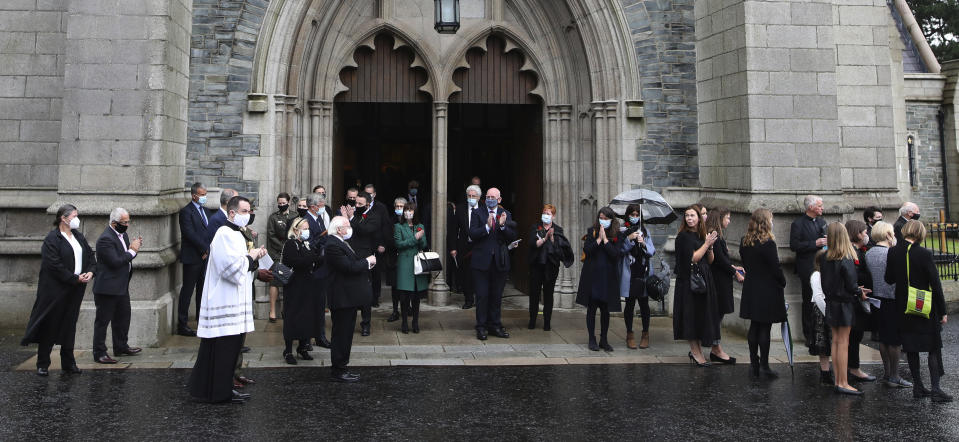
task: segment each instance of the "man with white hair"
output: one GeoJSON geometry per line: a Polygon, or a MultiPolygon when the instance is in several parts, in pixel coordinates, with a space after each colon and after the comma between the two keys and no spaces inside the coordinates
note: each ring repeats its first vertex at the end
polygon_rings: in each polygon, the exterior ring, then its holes
{"type": "Polygon", "coordinates": [[[795,272],[799,277],[802,290],[802,330],[808,347],[814,343],[815,327],[814,307],[811,302],[812,294],[810,279],[814,269],[814,262],[815,254],[826,245],[826,221],[822,218],[823,210],[823,201],[821,197],[814,195],[807,195],[803,202],[804,214],[794,220],[790,228],[790,249],[796,253],[795,264],[795,272]]]}
{"type": "Polygon", "coordinates": [[[129,283],[132,272],[132,261],[136,256],[142,244],[142,237],[137,237],[131,241],[127,232],[130,222],[130,214],[124,208],[114,208],[110,214],[109,223],[96,243],[96,253],[98,265],[97,276],[94,280],[93,290],[96,309],[93,337],[93,358],[96,363],[113,364],[119,362],[107,354],[105,339],[107,326],[112,324],[113,352],[115,356],[126,355],[135,355],[141,352],[141,348],[129,346],[127,341],[131,315],[131,308],[129,294],[129,283]]]}
{"type": "Polygon", "coordinates": [[[360,376],[347,371],[356,319],[358,309],[369,305],[372,300],[372,289],[370,279],[370,270],[376,265],[376,257],[370,252],[364,253],[368,256],[359,256],[347,241],[353,236],[353,229],[345,216],[336,216],[331,220],[328,232],[330,239],[326,241],[325,250],[326,262],[330,271],[328,296],[332,319],[331,350],[332,379],[338,382],[357,382],[360,376]]]}
{"type": "Polygon", "coordinates": [[[473,242],[469,235],[473,213],[479,209],[478,205],[482,191],[478,185],[471,185],[466,188],[465,201],[457,205],[453,218],[449,224],[447,235],[447,244],[450,249],[450,255],[457,262],[457,271],[456,275],[460,282],[464,296],[463,310],[474,307],[474,290],[471,265],[473,242]]]}
{"type": "Polygon", "coordinates": [[[903,243],[903,238],[901,232],[904,225],[910,220],[918,220],[920,217],[920,209],[914,202],[905,202],[898,211],[900,215],[894,224],[894,234],[899,244],[903,243]]]}

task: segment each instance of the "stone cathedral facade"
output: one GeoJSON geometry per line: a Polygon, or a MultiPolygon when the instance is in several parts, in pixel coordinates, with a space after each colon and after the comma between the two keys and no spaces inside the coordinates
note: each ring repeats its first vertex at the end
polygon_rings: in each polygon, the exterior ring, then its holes
{"type": "MultiPolygon", "coordinates": [[[[322,183],[336,202],[349,184],[376,182],[385,202],[404,192],[407,178],[419,180],[431,207],[431,247],[446,249],[446,202],[461,200],[463,188],[473,173],[504,189],[504,203],[522,221],[533,220],[544,201],[559,206],[558,222],[569,232],[584,232],[599,208],[624,189],[646,187],[662,192],[677,210],[695,202],[731,207],[735,217],[729,236],[734,255],[749,212],[767,206],[780,216],[776,233],[784,239],[806,193],[823,195],[831,219],[858,217],[863,207],[876,204],[892,213],[905,199],[917,202],[928,217],[942,209],[952,221],[959,215],[956,91],[959,62],[937,63],[902,0],[459,0],[459,28],[452,34],[436,32],[432,0],[8,0],[0,2],[0,245],[0,327],[20,327],[25,323],[35,296],[41,243],[58,205],[68,202],[78,206],[87,238],[97,238],[114,206],[128,208],[144,241],[131,286],[134,343],[151,346],[171,332],[180,281],[178,211],[188,200],[187,186],[199,180],[211,190],[210,207],[215,207],[219,188],[235,188],[261,207],[254,226],[262,231],[277,192],[303,195],[322,183]]],[[[572,307],[579,269],[561,271],[558,306],[572,307]]],[[[88,346],[94,308],[91,296],[78,322],[78,347],[88,346]]],[[[431,303],[446,304],[453,297],[442,275],[432,282],[431,303]]],[[[676,225],[658,230],[657,247],[668,253],[676,225]]],[[[799,293],[791,280],[787,298],[796,301],[799,293]]],[[[784,247],[780,253],[787,266],[793,255],[784,247]]],[[[260,311],[266,292],[258,289],[260,311]]]]}

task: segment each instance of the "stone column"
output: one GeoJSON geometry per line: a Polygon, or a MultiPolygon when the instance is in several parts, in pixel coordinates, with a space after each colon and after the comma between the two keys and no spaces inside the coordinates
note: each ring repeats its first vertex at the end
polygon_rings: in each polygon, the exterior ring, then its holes
{"type": "Polygon", "coordinates": [[[274,157],[277,161],[275,163],[276,179],[275,183],[277,188],[289,188],[293,185],[294,165],[299,164],[299,158],[287,148],[285,141],[286,125],[286,96],[277,94],[272,96],[273,100],[273,121],[272,138],[274,157]]]}
{"type": "Polygon", "coordinates": [[[332,131],[333,125],[332,112],[333,102],[321,100],[311,100],[310,104],[312,120],[312,125],[310,151],[310,166],[309,182],[305,184],[304,191],[310,191],[314,185],[322,184],[327,187],[328,195],[333,195],[332,182],[332,131]]]}
{"type": "MultiPolygon", "coordinates": [[[[432,171],[432,217],[431,248],[443,257],[446,249],[446,227],[447,181],[447,130],[448,102],[434,102],[433,113],[433,150],[431,167],[432,171]]],[[[431,305],[447,305],[449,298],[450,291],[444,279],[444,272],[440,272],[432,282],[429,291],[429,301],[431,305]]]]}
{"type": "MultiPolygon", "coordinates": [[[[135,270],[130,288],[132,308],[130,345],[156,346],[163,336],[170,333],[175,314],[174,300],[180,286],[177,259],[179,236],[176,213],[188,200],[184,187],[189,56],[192,2],[188,0],[147,0],[135,2],[68,2],[66,46],[71,50],[65,64],[62,136],[60,140],[58,198],[47,210],[52,214],[63,202],[77,205],[83,221],[82,229],[92,246],[107,225],[109,211],[122,206],[132,214],[131,236],[144,236],[144,246],[133,263],[135,270]]],[[[83,304],[77,327],[76,348],[90,347],[95,308],[91,295],[83,304]]]]}
{"type": "MultiPolygon", "coordinates": [[[[544,200],[557,206],[557,223],[563,226],[565,234],[570,240],[576,253],[578,253],[578,225],[577,206],[572,189],[577,187],[572,161],[568,149],[570,145],[570,115],[572,106],[564,104],[547,106],[546,136],[544,150],[544,165],[545,190],[544,200]]],[[[568,308],[574,305],[575,292],[573,288],[574,268],[568,269],[561,267],[559,276],[556,283],[554,305],[558,308],[568,308]]]]}

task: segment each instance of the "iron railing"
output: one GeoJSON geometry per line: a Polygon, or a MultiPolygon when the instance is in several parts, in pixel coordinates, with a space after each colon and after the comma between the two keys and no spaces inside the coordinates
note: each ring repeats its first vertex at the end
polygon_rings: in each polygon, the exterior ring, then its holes
{"type": "Polygon", "coordinates": [[[951,279],[959,282],[959,224],[955,223],[939,222],[941,223],[929,223],[926,225],[927,231],[926,237],[922,245],[933,252],[934,258],[939,274],[941,280],[951,279]]]}

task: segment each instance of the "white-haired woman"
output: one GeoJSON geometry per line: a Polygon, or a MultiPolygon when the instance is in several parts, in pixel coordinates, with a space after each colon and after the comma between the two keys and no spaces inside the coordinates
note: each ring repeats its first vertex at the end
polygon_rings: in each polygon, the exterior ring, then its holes
{"type": "Polygon", "coordinates": [[[283,355],[288,364],[294,365],[298,362],[292,353],[292,343],[294,339],[298,341],[297,353],[305,360],[313,360],[308,351],[310,338],[314,333],[313,329],[317,313],[315,291],[312,275],[314,269],[323,264],[323,256],[319,251],[311,247],[309,239],[313,233],[309,229],[309,224],[305,218],[297,217],[290,222],[287,240],[282,249],[282,263],[293,269],[293,275],[284,290],[283,315],[283,332],[285,344],[283,355]]]}

